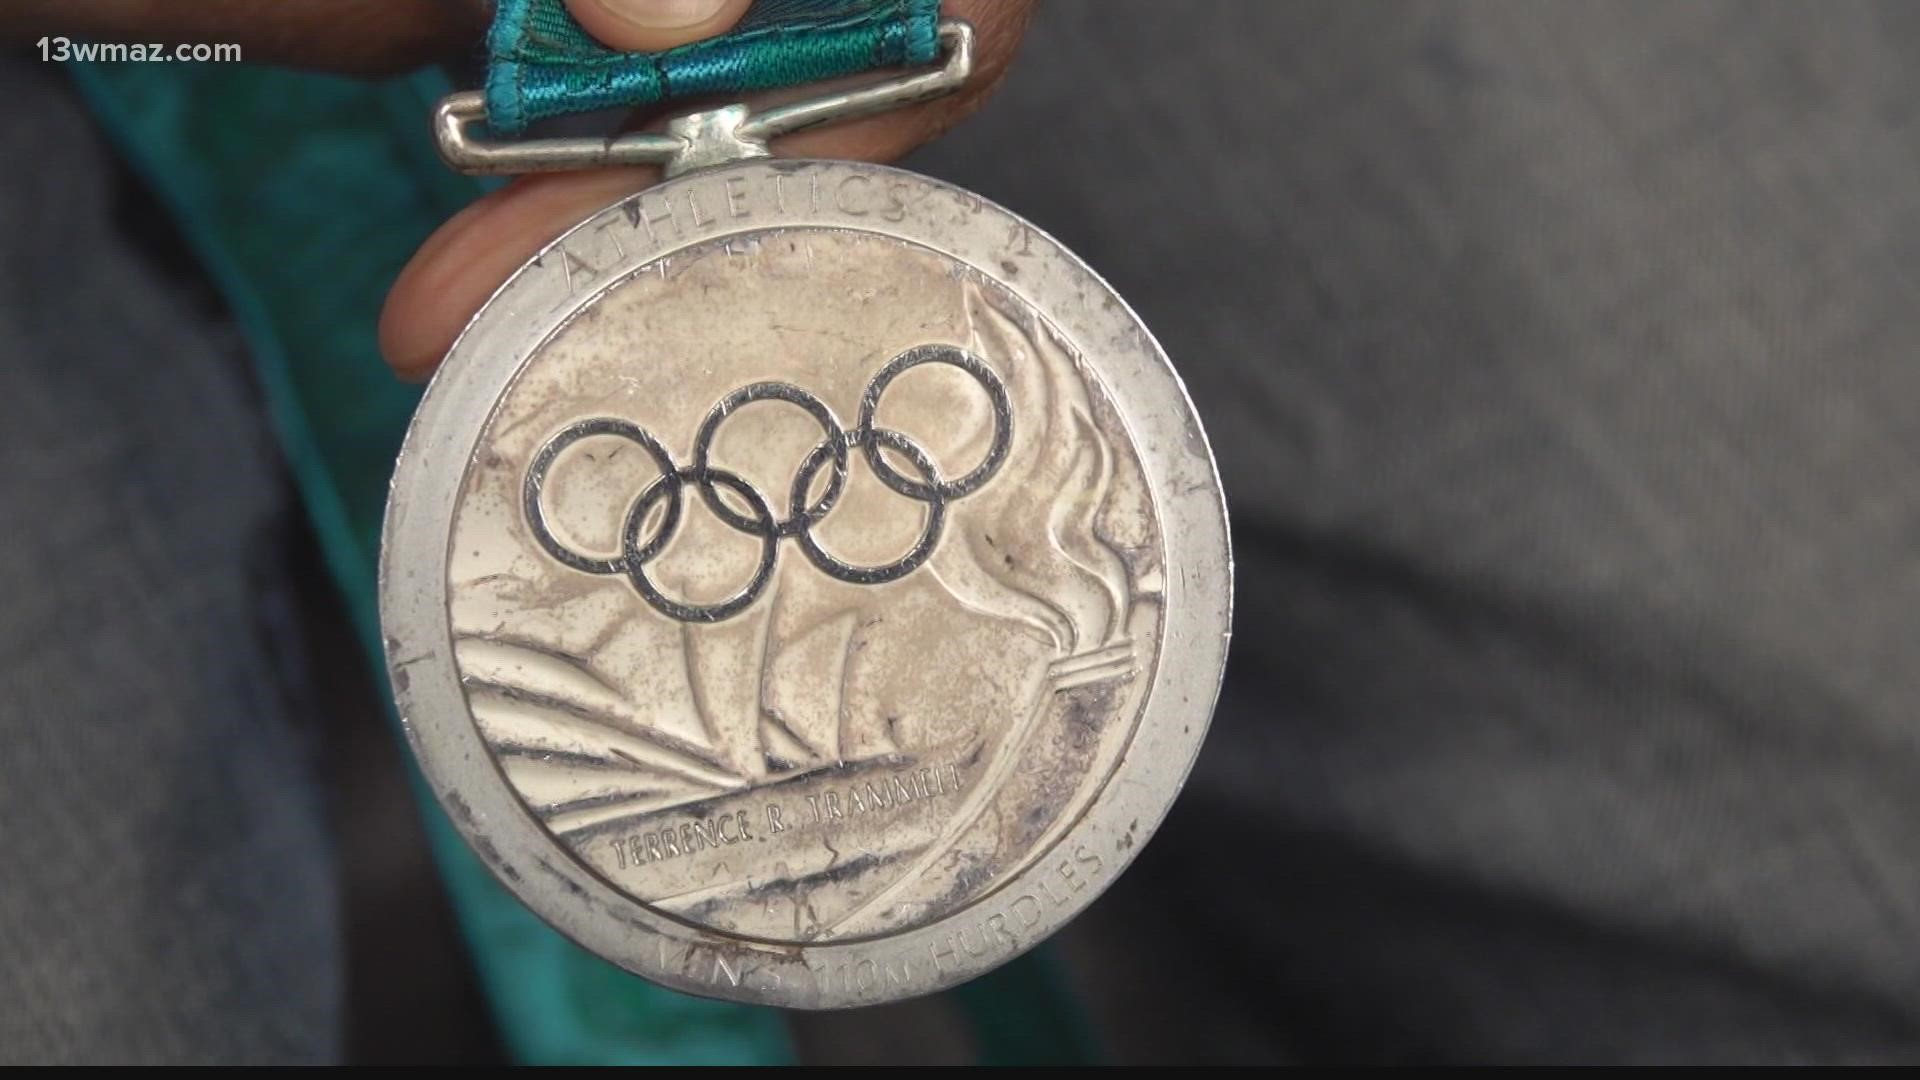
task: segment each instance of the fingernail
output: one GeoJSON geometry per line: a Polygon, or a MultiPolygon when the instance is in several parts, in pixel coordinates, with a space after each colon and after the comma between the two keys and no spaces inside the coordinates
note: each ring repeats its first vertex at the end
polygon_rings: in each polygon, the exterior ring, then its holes
{"type": "Polygon", "coordinates": [[[697,25],[714,17],[728,0],[595,0],[599,5],[614,17],[640,27],[653,30],[668,30],[697,25]]]}

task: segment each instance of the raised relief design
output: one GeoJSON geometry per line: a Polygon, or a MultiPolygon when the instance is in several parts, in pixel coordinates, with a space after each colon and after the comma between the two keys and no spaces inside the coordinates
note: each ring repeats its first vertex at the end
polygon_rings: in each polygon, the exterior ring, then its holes
{"type": "Polygon", "coordinates": [[[770,232],[686,252],[619,285],[540,351],[504,399],[470,468],[452,542],[455,649],[475,721],[525,805],[585,863],[641,901],[732,933],[790,942],[866,936],[914,925],[988,895],[997,880],[1044,854],[1110,775],[1135,725],[1159,644],[1161,540],[1137,457],[1115,412],[1066,344],[1012,295],[971,269],[885,237],[823,229],[770,232]]]}
{"type": "Polygon", "coordinates": [[[901,354],[875,375],[862,396],[858,427],[848,432],[821,399],[788,382],[759,382],[733,390],[710,410],[695,439],[692,465],[677,467],[667,449],[645,429],[619,418],[596,417],[572,424],[542,445],[525,475],[523,499],[526,522],[543,549],[559,563],[586,574],[623,574],[655,610],[682,621],[707,622],[730,618],[754,603],[771,579],[779,541],[792,537],[811,562],[827,575],[852,584],[878,584],[903,577],[924,562],[939,542],[948,502],[971,495],[992,477],[1005,459],[1013,428],[1005,385],[980,359],[954,346],[928,345],[901,354]],[[620,555],[606,559],[576,552],[555,536],[547,522],[541,496],[554,461],[572,444],[596,436],[614,437],[639,445],[655,462],[660,474],[635,499],[625,514],[620,555]],[[873,419],[888,385],[902,373],[930,363],[947,364],[977,379],[992,408],[994,434],[985,459],[961,477],[947,481],[919,443],[899,431],[877,426],[873,419]],[[752,579],[737,594],[719,604],[689,604],[666,597],[649,578],[645,566],[670,544],[683,514],[684,491],[695,487],[711,513],[733,530],[761,540],[761,554],[752,579]],[[823,428],[823,437],[795,471],[784,518],[778,517],[767,497],[738,474],[712,465],[712,446],[721,426],[738,408],[759,401],[784,401],[803,409],[823,428]],[[836,507],[846,485],[850,450],[858,449],[872,472],[887,488],[926,507],[918,541],[904,556],[879,565],[857,566],[833,557],[815,539],[811,529],[836,507]],[[910,478],[887,461],[885,450],[902,456],[916,475],[910,478]],[[745,502],[746,513],[728,505],[724,492],[745,502]]]}

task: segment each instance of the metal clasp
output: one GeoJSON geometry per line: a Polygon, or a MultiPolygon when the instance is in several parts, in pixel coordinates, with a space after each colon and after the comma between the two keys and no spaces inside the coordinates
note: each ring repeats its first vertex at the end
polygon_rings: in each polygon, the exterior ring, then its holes
{"type": "Polygon", "coordinates": [[[858,118],[943,96],[965,83],[972,70],[973,28],[963,19],[943,18],[937,28],[944,61],[938,69],[893,78],[872,85],[785,104],[755,113],[742,103],[674,118],[665,133],[639,132],[604,138],[547,138],[512,141],[479,140],[468,135],[468,125],[487,119],[484,97],[480,91],[461,91],[446,96],[435,110],[434,127],[440,154],[450,167],[467,174],[496,175],[663,163],[668,178],[693,169],[770,155],[768,140],[808,128],[858,118]]]}

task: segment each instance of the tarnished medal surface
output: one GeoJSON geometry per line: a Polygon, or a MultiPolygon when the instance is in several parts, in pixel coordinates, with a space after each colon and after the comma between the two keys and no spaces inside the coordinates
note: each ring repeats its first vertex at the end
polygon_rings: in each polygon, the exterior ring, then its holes
{"type": "Polygon", "coordinates": [[[1213,459],[1180,384],[1147,331],[1102,282],[1052,240],[1006,211],[937,181],[873,165],[761,161],[694,172],[603,211],[526,265],[473,321],[427,393],[402,456],[389,509],[382,588],[393,684],[421,763],[456,824],[507,886],[562,932],[641,975],[693,993],[793,1007],[845,1007],[925,993],[989,970],[1038,942],[1110,884],[1162,818],[1197,753],[1215,698],[1228,632],[1231,565],[1213,459]]]}

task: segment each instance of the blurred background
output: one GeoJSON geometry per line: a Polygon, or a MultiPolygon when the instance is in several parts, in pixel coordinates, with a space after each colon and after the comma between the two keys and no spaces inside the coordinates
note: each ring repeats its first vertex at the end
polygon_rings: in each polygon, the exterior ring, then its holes
{"type": "Polygon", "coordinates": [[[1041,952],[961,991],[874,1011],[797,1017],[683,999],[588,962],[502,898],[421,803],[370,659],[370,551],[394,444],[415,394],[391,383],[372,348],[380,294],[423,232],[474,193],[433,161],[422,110],[446,82],[437,72],[372,83],[237,67],[65,66],[6,56],[0,229],[0,840],[15,862],[0,899],[0,1059],[47,1060],[647,1061],[1291,1063],[1914,1061],[1920,1041],[1920,66],[1920,5],[1864,2],[1054,2],[1044,5],[1003,90],[979,115],[905,164],[997,200],[1058,236],[1115,285],[1162,340],[1206,421],[1230,502],[1238,570],[1236,637],[1216,724],[1182,800],[1127,876],[1041,952]]]}

